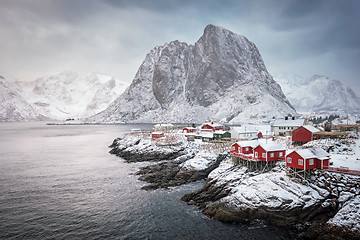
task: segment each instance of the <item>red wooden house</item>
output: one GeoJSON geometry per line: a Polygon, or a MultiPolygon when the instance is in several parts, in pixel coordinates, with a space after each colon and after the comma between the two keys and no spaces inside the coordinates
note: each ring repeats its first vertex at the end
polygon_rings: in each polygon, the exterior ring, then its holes
{"type": "Polygon", "coordinates": [[[211,123],[206,123],[201,126],[201,131],[205,132],[208,131],[212,131],[212,132],[220,130],[225,130],[225,126],[221,124],[213,122],[211,123]]]}
{"type": "Polygon", "coordinates": [[[257,140],[253,140],[251,141],[243,141],[237,142],[232,145],[231,153],[249,154],[253,154],[253,149],[259,145],[259,143],[257,140]]]}
{"type": "Polygon", "coordinates": [[[292,152],[286,156],[286,165],[289,167],[305,170],[314,169],[314,168],[323,169],[329,166],[330,157],[329,153],[328,153],[322,149],[317,147],[312,148],[296,150],[292,152]]]}
{"type": "Polygon", "coordinates": [[[284,160],[285,158],[286,150],[284,146],[278,143],[269,143],[265,144],[262,144],[254,148],[254,158],[259,160],[268,162],[271,161],[284,160]]]}
{"type": "Polygon", "coordinates": [[[164,137],[164,133],[162,132],[152,132],[152,139],[157,139],[163,137],[164,137]]]}
{"type": "Polygon", "coordinates": [[[298,128],[292,132],[292,141],[294,142],[301,143],[305,143],[309,142],[313,140],[313,133],[318,132],[320,132],[320,130],[310,125],[305,125],[298,128]]]}
{"type": "Polygon", "coordinates": [[[196,128],[190,127],[185,127],[184,129],[183,127],[183,132],[186,133],[195,133],[196,132],[196,128]]]}

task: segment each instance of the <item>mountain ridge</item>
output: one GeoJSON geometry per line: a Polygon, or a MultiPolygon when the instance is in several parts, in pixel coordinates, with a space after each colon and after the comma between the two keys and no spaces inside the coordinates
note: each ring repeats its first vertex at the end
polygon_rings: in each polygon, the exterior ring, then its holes
{"type": "Polygon", "coordinates": [[[240,122],[244,120],[251,120],[278,117],[289,114],[296,114],[294,109],[283,94],[280,87],[267,71],[256,45],[243,36],[234,33],[224,28],[213,25],[207,25],[203,34],[194,45],[175,41],[153,48],[146,56],[128,89],[105,110],[87,120],[97,122],[193,122],[203,121],[209,118],[225,121],[240,122]],[[252,87],[255,83],[256,87],[252,87]]]}
{"type": "Polygon", "coordinates": [[[360,97],[349,87],[343,85],[341,81],[333,79],[323,75],[315,74],[309,77],[304,77],[297,74],[288,74],[284,73],[275,75],[276,81],[280,84],[286,96],[298,111],[303,112],[328,113],[355,114],[360,113],[360,97]]]}

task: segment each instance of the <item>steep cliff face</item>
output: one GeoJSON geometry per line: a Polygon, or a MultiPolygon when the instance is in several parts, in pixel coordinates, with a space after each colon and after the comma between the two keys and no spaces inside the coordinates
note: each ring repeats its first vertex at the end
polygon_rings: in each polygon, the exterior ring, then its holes
{"type": "Polygon", "coordinates": [[[298,111],[305,112],[328,113],[360,113],[360,97],[350,88],[344,86],[339,80],[331,80],[328,76],[316,75],[306,78],[298,75],[284,74],[280,74],[276,76],[276,80],[280,83],[283,90],[286,96],[293,105],[298,111]]]}
{"type": "Polygon", "coordinates": [[[228,30],[214,25],[208,25],[200,39],[193,46],[178,41],[174,41],[151,50],[140,67],[132,83],[125,92],[104,111],[88,120],[102,122],[161,122],[165,121],[174,122],[199,122],[209,118],[234,122],[247,121],[251,119],[271,118],[290,113],[294,115],[295,111],[282,92],[280,87],[267,71],[264,63],[258,50],[255,45],[247,39],[228,30]]]}

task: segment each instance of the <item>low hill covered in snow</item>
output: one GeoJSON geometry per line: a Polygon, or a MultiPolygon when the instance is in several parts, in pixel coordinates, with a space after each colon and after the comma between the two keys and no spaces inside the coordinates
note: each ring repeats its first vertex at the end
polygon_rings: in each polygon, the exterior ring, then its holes
{"type": "Polygon", "coordinates": [[[129,88],[104,111],[88,120],[91,121],[102,122],[201,122],[207,119],[215,119],[233,123],[257,119],[267,119],[296,113],[294,109],[288,101],[279,86],[268,72],[256,45],[243,36],[234,33],[226,29],[208,24],[199,40],[193,45],[177,41],[173,41],[165,45],[156,47],[147,54],[134,79],[129,88]]]}

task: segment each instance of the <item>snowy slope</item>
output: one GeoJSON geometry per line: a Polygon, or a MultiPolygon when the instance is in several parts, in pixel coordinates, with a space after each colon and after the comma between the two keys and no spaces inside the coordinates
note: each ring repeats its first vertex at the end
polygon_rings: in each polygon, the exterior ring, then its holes
{"type": "Polygon", "coordinates": [[[200,122],[210,118],[230,122],[240,122],[257,119],[279,117],[290,113],[294,115],[295,111],[284,95],[280,87],[273,79],[267,70],[259,52],[255,45],[247,39],[228,30],[214,25],[209,25],[205,28],[204,33],[194,45],[189,45],[178,41],[174,41],[164,45],[156,47],[149,52],[145,58],[129,88],[103,112],[89,119],[89,121],[102,122],[200,122]]]}
{"type": "Polygon", "coordinates": [[[45,118],[38,114],[34,108],[23,98],[23,91],[18,81],[10,76],[0,73],[0,103],[1,101],[0,110],[0,121],[29,121],[42,120],[45,118]]]}
{"type": "Polygon", "coordinates": [[[317,75],[307,78],[298,75],[284,74],[274,75],[275,80],[279,83],[286,96],[297,111],[304,112],[326,113],[330,113],[334,112],[339,113],[360,113],[360,99],[351,88],[343,86],[341,82],[337,80],[332,80],[325,76],[317,75]]]}
{"type": "Polygon", "coordinates": [[[37,111],[43,115],[53,119],[63,120],[69,118],[84,118],[95,114],[103,110],[125,90],[125,86],[112,77],[93,73],[85,76],[79,76],[78,74],[71,72],[64,72],[57,74],[39,78],[35,81],[21,84],[24,91],[24,96],[37,111]]]}

